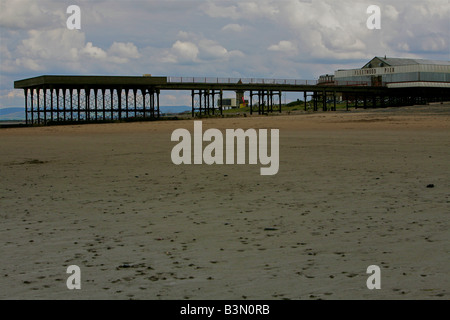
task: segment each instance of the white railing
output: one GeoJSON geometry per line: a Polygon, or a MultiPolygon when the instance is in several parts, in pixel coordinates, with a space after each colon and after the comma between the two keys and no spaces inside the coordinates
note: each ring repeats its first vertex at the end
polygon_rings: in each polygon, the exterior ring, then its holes
{"type": "Polygon", "coordinates": [[[216,84],[264,84],[287,85],[315,85],[319,82],[316,80],[308,80],[286,79],[275,79],[253,78],[225,78],[203,77],[167,77],[167,83],[182,83],[187,84],[191,83],[216,84]]]}
{"type": "Polygon", "coordinates": [[[167,83],[194,84],[254,84],[281,85],[312,85],[335,86],[370,86],[370,83],[365,81],[345,81],[335,80],[331,82],[326,82],[315,80],[282,79],[249,78],[228,78],[206,77],[167,77],[167,83]]]}

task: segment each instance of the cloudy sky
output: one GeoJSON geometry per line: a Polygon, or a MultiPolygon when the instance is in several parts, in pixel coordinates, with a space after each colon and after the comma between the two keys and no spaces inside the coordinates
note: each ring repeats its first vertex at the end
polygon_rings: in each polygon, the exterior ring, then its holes
{"type": "MultiPolygon", "coordinates": [[[[374,56],[409,57],[442,60],[450,60],[450,6],[448,0],[379,0],[375,1],[293,0],[218,1],[214,0],[182,1],[166,0],[0,0],[0,108],[23,106],[23,91],[13,89],[14,80],[48,74],[149,75],[298,79],[316,79],[320,74],[333,73],[335,69],[360,67],[374,56]],[[81,10],[81,30],[69,30],[65,24],[69,16],[66,12],[68,5],[78,5],[81,10]],[[381,30],[369,30],[365,24],[370,15],[366,11],[370,5],[378,5],[381,10],[381,30]]],[[[190,104],[190,93],[167,94],[161,104],[172,105],[190,104]]]]}

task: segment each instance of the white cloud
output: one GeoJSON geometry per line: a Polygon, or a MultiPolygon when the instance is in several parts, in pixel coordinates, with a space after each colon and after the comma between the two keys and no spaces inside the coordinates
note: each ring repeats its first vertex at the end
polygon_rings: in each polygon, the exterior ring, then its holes
{"type": "Polygon", "coordinates": [[[226,58],[228,54],[228,50],[219,44],[215,41],[207,39],[203,39],[199,41],[199,46],[201,51],[201,55],[202,59],[222,59],[226,58]]]}
{"type": "Polygon", "coordinates": [[[202,6],[203,11],[210,17],[219,18],[226,18],[234,20],[240,19],[244,19],[248,20],[264,18],[271,18],[277,15],[279,12],[277,1],[269,0],[260,0],[256,1],[229,1],[224,3],[233,3],[230,5],[221,6],[209,1],[206,6],[202,6]]]}
{"type": "Polygon", "coordinates": [[[173,44],[172,49],[172,53],[175,55],[178,62],[195,62],[199,53],[199,49],[198,48],[194,43],[187,41],[180,41],[178,40],[173,44]]]}
{"type": "Polygon", "coordinates": [[[447,0],[438,0],[432,3],[425,3],[421,1],[407,1],[395,2],[382,0],[377,4],[381,7],[382,31],[367,30],[366,21],[368,17],[366,10],[370,3],[358,2],[347,0],[337,2],[333,0],[315,1],[301,1],[295,0],[273,1],[265,0],[263,1],[242,1],[210,2],[204,8],[204,12],[209,16],[215,18],[227,18],[234,21],[222,28],[222,31],[240,31],[240,21],[255,21],[261,25],[273,25],[286,35],[290,35],[289,39],[269,46],[269,52],[295,52],[293,44],[297,47],[303,59],[367,59],[381,52],[391,51],[397,55],[408,54],[410,50],[422,52],[432,52],[442,55],[447,49],[447,57],[449,44],[447,19],[449,15],[450,7],[447,0]],[[411,34],[408,38],[403,37],[405,33],[411,34]]]}
{"type": "Polygon", "coordinates": [[[26,57],[20,57],[22,58],[18,58],[15,60],[15,64],[20,67],[24,68],[28,70],[35,71],[44,71],[46,70],[45,66],[41,64],[37,61],[33,59],[26,57]]]}
{"type": "Polygon", "coordinates": [[[386,5],[384,11],[383,9],[383,14],[385,18],[387,18],[391,20],[397,20],[399,16],[400,13],[398,11],[394,6],[390,5],[386,5]]]}
{"type": "Polygon", "coordinates": [[[0,27],[3,27],[13,29],[34,29],[52,25],[55,26],[62,25],[64,17],[65,11],[61,10],[50,1],[44,0],[37,1],[33,0],[1,0],[0,7],[0,27]]]}
{"type": "Polygon", "coordinates": [[[278,51],[286,53],[295,53],[297,52],[297,48],[295,44],[294,44],[290,41],[285,40],[281,40],[278,44],[272,45],[268,48],[268,50],[273,51],[278,51]]]}
{"type": "Polygon", "coordinates": [[[139,74],[146,73],[177,76],[272,77],[302,78],[311,79],[321,73],[331,73],[338,67],[355,68],[376,55],[438,59],[449,59],[448,19],[450,8],[447,0],[422,1],[418,0],[402,1],[377,0],[381,10],[381,30],[368,30],[366,26],[368,1],[336,0],[313,1],[285,0],[239,0],[215,1],[211,0],[181,1],[79,1],[82,17],[82,30],[66,30],[67,3],[55,0],[0,0],[0,29],[2,38],[0,44],[1,89],[11,88],[14,79],[42,74],[139,74]]]}
{"type": "Polygon", "coordinates": [[[246,56],[242,51],[238,50],[232,50],[228,52],[228,58],[244,58],[246,56]]]}
{"type": "Polygon", "coordinates": [[[69,30],[65,28],[50,30],[32,30],[28,32],[28,38],[24,39],[17,48],[16,52],[19,57],[15,61],[15,65],[20,68],[30,69],[36,71],[41,71],[54,66],[61,66],[70,69],[77,70],[89,68],[90,66],[102,64],[107,65],[112,64],[122,64],[127,63],[131,60],[139,58],[140,54],[137,47],[132,43],[115,42],[106,50],[94,45],[92,42],[86,42],[86,37],[85,32],[69,30]]]}
{"type": "Polygon", "coordinates": [[[216,18],[238,19],[242,16],[238,15],[237,6],[233,5],[224,7],[222,6],[218,6],[214,3],[212,2],[208,2],[208,3],[203,9],[205,13],[211,17],[216,18]]]}
{"type": "Polygon", "coordinates": [[[422,50],[425,51],[431,51],[429,52],[438,51],[442,51],[447,50],[449,49],[448,44],[445,38],[436,35],[434,36],[430,36],[423,40],[422,45],[422,50]]]}
{"type": "Polygon", "coordinates": [[[408,44],[404,42],[402,42],[398,44],[397,49],[403,51],[409,51],[410,49],[408,44]]]}
{"type": "Polygon", "coordinates": [[[228,24],[222,28],[222,31],[243,32],[245,28],[239,24],[233,23],[229,24],[228,24]]]}
{"type": "Polygon", "coordinates": [[[6,97],[10,99],[21,98],[23,97],[23,93],[22,91],[14,90],[9,90],[11,91],[7,92],[6,97]]]}
{"type": "Polygon", "coordinates": [[[279,12],[279,11],[276,1],[258,0],[260,1],[240,1],[238,4],[238,11],[245,17],[256,17],[260,18],[271,17],[275,17],[279,12]]]}
{"type": "Polygon", "coordinates": [[[111,62],[120,63],[127,63],[132,59],[137,59],[141,57],[141,55],[139,52],[138,48],[133,43],[129,42],[128,43],[114,42],[109,49],[107,53],[111,62]]]}
{"type": "Polygon", "coordinates": [[[32,30],[28,32],[28,38],[24,39],[17,49],[18,53],[23,57],[32,58],[49,61],[64,61],[73,60],[77,58],[72,49],[75,48],[79,49],[85,46],[85,37],[84,33],[76,31],[71,31],[62,27],[61,29],[47,30],[32,30]]]}
{"type": "Polygon", "coordinates": [[[167,51],[162,59],[162,62],[169,63],[192,64],[192,63],[201,64],[207,63],[207,61],[226,61],[232,58],[237,58],[245,56],[240,50],[232,50],[230,51],[216,41],[208,39],[196,34],[185,32],[179,32],[178,36],[186,40],[178,40],[173,44],[171,49],[167,51]]]}
{"type": "Polygon", "coordinates": [[[105,59],[107,58],[107,54],[103,49],[93,46],[94,45],[90,42],[89,42],[85,45],[86,46],[79,51],[82,55],[86,55],[95,59],[105,59]]]}

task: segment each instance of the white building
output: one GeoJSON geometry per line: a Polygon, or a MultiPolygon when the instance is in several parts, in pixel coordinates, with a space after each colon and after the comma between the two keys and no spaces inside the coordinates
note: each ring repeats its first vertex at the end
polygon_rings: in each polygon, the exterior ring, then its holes
{"type": "Polygon", "coordinates": [[[443,88],[450,88],[450,61],[442,61],[419,59],[389,58],[382,57],[375,57],[360,69],[340,70],[335,71],[334,78],[336,85],[350,81],[355,81],[375,86],[386,86],[389,88],[428,87],[443,88]]]}
{"type": "MultiPolygon", "coordinates": [[[[237,108],[238,106],[237,99],[235,98],[226,98],[222,99],[222,106],[224,110],[230,109],[233,108],[237,108]]],[[[220,100],[219,98],[218,104],[220,105],[220,100]]]]}

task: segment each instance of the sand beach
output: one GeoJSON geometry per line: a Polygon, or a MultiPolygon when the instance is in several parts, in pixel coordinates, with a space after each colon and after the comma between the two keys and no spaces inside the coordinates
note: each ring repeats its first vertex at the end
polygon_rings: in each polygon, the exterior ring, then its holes
{"type": "Polygon", "coordinates": [[[450,103],[394,108],[239,117],[202,119],[204,129],[253,128],[280,129],[280,162],[278,174],[271,176],[259,175],[260,165],[174,165],[171,160],[171,133],[178,128],[193,129],[193,120],[77,125],[0,129],[0,236],[1,240],[0,299],[301,299],[449,299],[450,125],[450,103]],[[81,271],[81,290],[69,290],[66,285],[68,265],[78,265],[81,271]],[[381,289],[369,290],[366,284],[370,264],[381,268],[381,289]]]}

